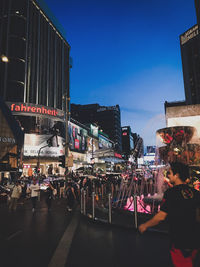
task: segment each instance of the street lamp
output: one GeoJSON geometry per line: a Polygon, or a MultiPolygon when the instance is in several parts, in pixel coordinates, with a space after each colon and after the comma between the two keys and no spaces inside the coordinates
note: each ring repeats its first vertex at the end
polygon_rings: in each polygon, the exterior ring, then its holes
{"type": "Polygon", "coordinates": [[[9,61],[8,57],[4,55],[2,55],[1,58],[2,62],[8,63],[9,61]]]}
{"type": "Polygon", "coordinates": [[[65,116],[65,172],[67,176],[68,166],[69,149],[69,145],[68,128],[68,122],[70,119],[69,104],[70,106],[70,98],[67,93],[63,96],[65,103],[65,114],[64,112],[65,116]]]}

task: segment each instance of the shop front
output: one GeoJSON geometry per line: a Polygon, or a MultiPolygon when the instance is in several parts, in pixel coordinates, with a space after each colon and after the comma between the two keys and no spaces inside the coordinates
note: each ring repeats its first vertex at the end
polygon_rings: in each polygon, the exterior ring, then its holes
{"type": "Polygon", "coordinates": [[[24,135],[24,134],[19,125],[10,111],[8,107],[2,99],[0,99],[0,154],[0,174],[1,174],[0,178],[5,176],[5,174],[9,175],[9,173],[13,172],[17,172],[20,170],[21,160],[21,150],[23,145],[24,135]]]}
{"type": "Polygon", "coordinates": [[[59,167],[59,156],[64,155],[64,147],[63,147],[65,131],[64,124],[64,114],[62,110],[57,109],[44,106],[27,103],[16,103],[6,102],[12,113],[18,121],[24,130],[24,137],[23,160],[23,176],[32,176],[38,167],[40,174],[48,175],[51,174],[64,174],[64,169],[59,167]],[[51,146],[46,142],[51,138],[51,146]]]}

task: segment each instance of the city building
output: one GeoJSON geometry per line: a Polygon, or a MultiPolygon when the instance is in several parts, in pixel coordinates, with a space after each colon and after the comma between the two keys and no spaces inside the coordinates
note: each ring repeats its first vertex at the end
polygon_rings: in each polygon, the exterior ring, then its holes
{"type": "Polygon", "coordinates": [[[0,94],[12,112],[19,122],[25,134],[24,147],[24,155],[23,160],[25,169],[32,168],[37,165],[39,160],[41,171],[45,174],[49,164],[53,163],[57,169],[58,157],[63,154],[63,147],[57,147],[59,141],[61,143],[65,133],[59,129],[64,129],[64,113],[66,105],[62,98],[69,99],[70,46],[66,40],[62,27],[58,23],[47,8],[42,0],[2,0],[0,3],[0,21],[1,25],[0,36],[0,55],[1,59],[0,64],[0,94]],[[47,147],[47,140],[56,133],[60,137],[60,141],[55,138],[54,147],[47,147]]]}
{"type": "Polygon", "coordinates": [[[98,104],[78,105],[80,104],[71,104],[71,114],[72,118],[84,124],[90,123],[98,125],[103,131],[103,132],[107,134],[109,138],[110,139],[114,142],[116,151],[120,152],[122,151],[121,130],[121,118],[120,109],[119,105],[113,106],[101,106],[98,104]]]}
{"type": "Polygon", "coordinates": [[[199,104],[200,102],[200,47],[200,36],[199,32],[200,22],[200,2],[199,0],[195,0],[196,13],[197,17],[197,24],[192,27],[182,34],[180,36],[181,55],[182,59],[183,77],[184,82],[185,96],[186,104],[199,104]]]}
{"type": "MultiPolygon", "coordinates": [[[[21,166],[20,157],[18,157],[18,154],[20,154],[24,143],[24,134],[8,107],[2,99],[0,97],[0,123],[1,127],[0,138],[0,156],[1,160],[0,165],[0,173],[6,171],[6,170],[13,171],[18,171],[18,166],[22,167],[21,166]]],[[[2,176],[0,174],[0,182],[1,180],[2,176]]]]}
{"type": "Polygon", "coordinates": [[[102,130],[99,130],[99,127],[92,124],[85,125],[71,118],[69,124],[68,128],[69,136],[69,144],[70,154],[73,159],[73,166],[72,170],[75,170],[81,167],[90,168],[92,167],[94,171],[100,169],[104,171],[109,170],[113,170],[116,164],[123,162],[122,156],[114,150],[114,144],[102,130]]]}
{"type": "Polygon", "coordinates": [[[121,127],[122,131],[122,150],[123,158],[127,160],[128,160],[129,156],[132,154],[134,146],[134,140],[132,135],[131,128],[130,126],[123,126],[125,127],[121,127]]]}
{"type": "Polygon", "coordinates": [[[200,27],[200,1],[199,0],[195,0],[196,14],[197,18],[197,22],[200,27]]]}
{"type": "Polygon", "coordinates": [[[199,26],[195,25],[180,36],[181,53],[182,59],[183,76],[184,82],[185,94],[186,104],[199,104],[200,102],[200,41],[199,26]]]}
{"type": "Polygon", "coordinates": [[[137,163],[138,159],[143,158],[144,154],[144,150],[143,139],[136,133],[132,133],[131,128],[130,126],[125,126],[121,128],[122,130],[122,154],[124,159],[133,163],[137,163]]]}
{"type": "Polygon", "coordinates": [[[200,0],[195,0],[197,19],[198,24],[195,25],[179,36],[180,42],[182,62],[183,75],[184,85],[185,97],[185,101],[165,102],[165,112],[168,107],[173,107],[188,105],[200,104],[200,37],[199,28],[200,22],[199,24],[200,14],[200,0]]]}

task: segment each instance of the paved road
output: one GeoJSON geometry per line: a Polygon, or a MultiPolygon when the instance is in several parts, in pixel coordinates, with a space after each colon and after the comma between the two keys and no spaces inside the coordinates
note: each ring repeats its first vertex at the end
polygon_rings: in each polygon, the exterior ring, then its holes
{"type": "Polygon", "coordinates": [[[169,247],[169,243],[167,235],[154,232],[148,232],[142,235],[138,234],[134,229],[127,229],[119,227],[115,227],[103,224],[98,224],[88,220],[87,218],[82,218],[80,220],[72,242],[71,247],[66,263],[65,267],[88,266],[103,267],[146,267],[166,267],[170,265],[170,257],[168,251],[169,247]]]}
{"type": "Polygon", "coordinates": [[[54,201],[51,212],[48,212],[44,201],[39,202],[35,213],[32,213],[30,200],[29,199],[25,205],[19,205],[17,212],[8,212],[7,205],[0,206],[0,215],[1,213],[0,222],[0,266],[5,267],[26,267],[45,267],[47,266],[65,230],[69,224],[73,215],[66,212],[65,204],[65,200],[61,201],[58,200],[54,201]]]}
{"type": "Polygon", "coordinates": [[[161,267],[169,266],[170,262],[170,258],[168,252],[169,244],[167,235],[154,232],[149,232],[143,235],[139,235],[134,229],[128,229],[94,222],[80,215],[78,206],[72,213],[66,212],[66,200],[56,200],[53,202],[52,211],[48,213],[45,203],[42,199],[38,204],[36,212],[33,214],[31,210],[31,204],[29,200],[23,205],[19,205],[17,212],[9,213],[6,205],[0,206],[1,217],[0,222],[0,266],[5,267],[12,267],[16,266],[25,267],[80,267],[84,266],[91,267],[98,267],[102,266],[107,267],[127,267],[131,266],[142,267],[148,266],[161,267]]]}

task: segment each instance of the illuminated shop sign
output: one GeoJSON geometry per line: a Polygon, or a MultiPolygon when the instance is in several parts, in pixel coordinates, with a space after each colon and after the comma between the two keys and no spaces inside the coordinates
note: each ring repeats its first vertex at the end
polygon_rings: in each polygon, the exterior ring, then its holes
{"type": "Polygon", "coordinates": [[[79,144],[79,140],[77,139],[75,139],[75,149],[79,149],[80,145],[79,144]]]}
{"type": "Polygon", "coordinates": [[[191,39],[198,35],[199,33],[198,25],[196,25],[190,29],[182,35],[181,36],[180,38],[181,44],[182,45],[189,41],[191,39]]]}
{"type": "Polygon", "coordinates": [[[101,107],[98,109],[97,108],[97,112],[109,111],[110,110],[117,111],[120,109],[116,106],[112,106],[104,107],[105,106],[101,107]]]}
{"type": "Polygon", "coordinates": [[[16,142],[14,138],[10,137],[7,137],[3,136],[5,137],[0,136],[0,142],[2,143],[6,143],[15,144],[16,142]]]}
{"type": "Polygon", "coordinates": [[[62,110],[60,110],[53,108],[48,107],[40,105],[36,105],[28,103],[18,103],[6,102],[6,103],[14,115],[19,113],[25,115],[26,115],[30,114],[34,116],[41,115],[47,116],[54,117],[62,119],[64,118],[64,114],[62,110]]]}
{"type": "Polygon", "coordinates": [[[122,155],[118,153],[114,153],[114,156],[117,158],[122,158],[122,155]]]}

